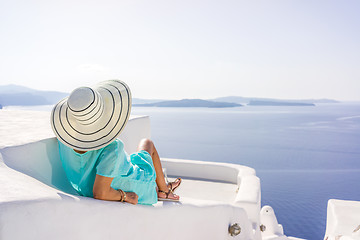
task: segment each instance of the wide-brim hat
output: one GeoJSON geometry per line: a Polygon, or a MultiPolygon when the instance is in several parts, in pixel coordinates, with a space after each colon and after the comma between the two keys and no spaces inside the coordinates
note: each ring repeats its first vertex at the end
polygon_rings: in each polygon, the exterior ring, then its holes
{"type": "Polygon", "coordinates": [[[69,97],[65,98],[55,105],[51,114],[51,125],[54,132],[59,141],[71,148],[82,151],[96,150],[104,147],[116,139],[124,128],[129,118],[131,109],[131,93],[129,87],[123,82],[119,80],[108,80],[99,83],[93,87],[81,87],[74,90],[69,97]]]}

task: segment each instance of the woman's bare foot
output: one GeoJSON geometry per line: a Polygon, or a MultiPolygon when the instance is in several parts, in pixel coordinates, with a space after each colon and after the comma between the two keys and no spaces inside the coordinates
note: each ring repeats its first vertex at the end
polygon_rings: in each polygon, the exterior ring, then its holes
{"type": "Polygon", "coordinates": [[[179,196],[175,194],[170,190],[163,191],[159,190],[158,189],[158,193],[157,193],[159,201],[160,200],[169,200],[177,201],[181,198],[179,196]]]}

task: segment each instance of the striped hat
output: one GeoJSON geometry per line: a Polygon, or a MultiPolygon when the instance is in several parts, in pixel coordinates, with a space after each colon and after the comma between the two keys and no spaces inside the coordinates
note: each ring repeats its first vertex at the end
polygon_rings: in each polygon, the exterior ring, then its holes
{"type": "Polygon", "coordinates": [[[104,147],[116,139],[124,128],[129,118],[131,109],[131,93],[129,88],[124,82],[117,80],[110,80],[101,82],[92,88],[88,87],[81,87],[76,89],[66,98],[62,100],[54,106],[51,115],[51,125],[54,132],[59,141],[71,148],[82,151],[96,150],[104,147]]]}

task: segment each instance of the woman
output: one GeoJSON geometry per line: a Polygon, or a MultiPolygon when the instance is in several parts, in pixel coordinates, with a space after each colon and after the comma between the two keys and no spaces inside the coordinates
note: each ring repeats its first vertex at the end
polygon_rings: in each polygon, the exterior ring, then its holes
{"type": "Polygon", "coordinates": [[[52,109],[51,120],[52,128],[59,142],[60,157],[68,179],[74,188],[80,195],[103,200],[120,201],[135,204],[153,204],[160,200],[178,201],[179,197],[172,192],[182,183],[180,177],[170,184],[166,183],[158,153],[152,141],[148,139],[144,139],[139,143],[138,152],[128,155],[124,150],[124,144],[117,138],[125,126],[130,116],[131,104],[131,94],[129,88],[124,82],[117,80],[110,80],[99,83],[95,88],[83,87],[75,89],[68,98],[63,99],[52,109]]]}

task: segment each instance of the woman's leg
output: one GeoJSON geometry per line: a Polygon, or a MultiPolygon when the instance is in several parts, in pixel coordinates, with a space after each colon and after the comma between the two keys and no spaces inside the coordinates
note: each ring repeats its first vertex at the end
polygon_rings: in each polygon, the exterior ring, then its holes
{"type": "MultiPolygon", "coordinates": [[[[156,183],[158,187],[158,189],[164,192],[168,192],[169,191],[163,172],[161,163],[160,158],[156,149],[153,142],[149,139],[142,139],[139,144],[138,149],[138,151],[143,150],[147,151],[150,155],[151,155],[156,174],[156,183]]],[[[179,196],[176,195],[172,193],[169,194],[169,199],[179,199],[179,196]]],[[[162,198],[166,197],[166,193],[158,192],[159,197],[163,197],[162,198]]]]}

